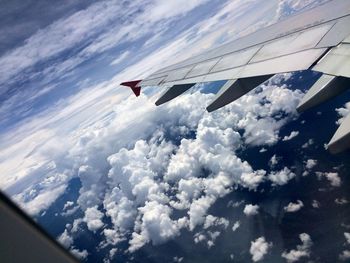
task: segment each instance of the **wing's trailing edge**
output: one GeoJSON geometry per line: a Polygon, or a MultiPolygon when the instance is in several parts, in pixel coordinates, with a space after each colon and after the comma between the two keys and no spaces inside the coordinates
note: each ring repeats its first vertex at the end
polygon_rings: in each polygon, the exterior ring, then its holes
{"type": "MultiPolygon", "coordinates": [[[[180,62],[160,69],[141,81],[137,82],[136,87],[153,86],[170,86],[155,103],[158,106],[180,95],[194,85],[199,83],[223,80],[227,80],[213,101],[207,108],[209,112],[220,108],[237,99],[256,87],[275,74],[306,70],[313,70],[324,74],[313,86],[301,101],[297,109],[300,112],[316,106],[342,93],[350,87],[350,1],[340,0],[334,0],[303,13],[292,16],[284,20],[246,36],[180,62]]],[[[348,117],[339,128],[329,143],[329,148],[332,153],[340,152],[350,148],[350,117],[348,117]]]]}

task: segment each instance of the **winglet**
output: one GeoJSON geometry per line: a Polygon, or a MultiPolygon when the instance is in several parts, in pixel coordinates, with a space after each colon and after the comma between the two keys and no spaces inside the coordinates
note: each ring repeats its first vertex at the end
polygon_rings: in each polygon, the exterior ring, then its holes
{"type": "Polygon", "coordinates": [[[133,81],[123,82],[119,84],[125,86],[130,87],[136,96],[137,98],[140,94],[141,88],[138,84],[143,80],[135,80],[133,81]]]}

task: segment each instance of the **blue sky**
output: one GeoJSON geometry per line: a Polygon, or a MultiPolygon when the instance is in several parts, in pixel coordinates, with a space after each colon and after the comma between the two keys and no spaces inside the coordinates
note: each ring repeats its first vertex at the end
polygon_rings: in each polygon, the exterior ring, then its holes
{"type": "MultiPolygon", "coordinates": [[[[46,1],[13,1],[0,10],[0,36],[9,33],[7,37],[0,38],[0,171],[2,175],[0,187],[33,215],[39,215],[64,193],[70,180],[78,177],[82,183],[77,202],[68,206],[79,207],[85,216],[75,220],[75,225],[86,224],[90,231],[101,231],[104,217],[109,217],[114,228],[102,230],[106,243],[114,245],[130,235],[129,251],[134,251],[148,243],[159,244],[177,236],[182,228],[192,230],[201,225],[226,223],[223,219],[210,217],[206,212],[214,202],[239,186],[253,191],[264,181],[281,187],[295,178],[295,173],[287,167],[270,171],[256,170],[247,162],[237,156],[237,151],[252,146],[267,148],[282,140],[291,140],[297,131],[282,139],[279,134],[280,128],[297,116],[295,108],[304,93],[298,90],[289,90],[283,81],[293,79],[293,74],[279,75],[264,85],[259,93],[247,95],[226,108],[209,115],[204,111],[213,95],[201,93],[197,90],[159,108],[153,104],[161,90],[156,87],[145,88],[145,93],[136,99],[128,89],[117,85],[123,81],[142,78],[160,68],[259,29],[307,7],[311,7],[326,1],[271,0],[193,1],[176,0],[166,1],[65,1],[65,5],[56,3],[48,5],[46,1]],[[170,217],[175,209],[186,211],[186,216],[175,220],[170,217]],[[211,174],[206,180],[198,175],[203,167],[211,174]],[[177,144],[166,139],[169,134],[178,140],[177,144]],[[278,120],[273,119],[280,111],[286,114],[278,120]],[[168,195],[169,189],[174,184],[174,195],[168,195]],[[196,138],[189,138],[191,132],[196,132],[196,138]],[[262,106],[262,99],[269,102],[262,106]],[[161,180],[157,177],[161,174],[165,177],[161,180]]],[[[74,224],[65,230],[60,240],[73,250],[74,224]]],[[[257,239],[251,256],[259,259],[255,247],[269,249],[269,243],[264,239],[257,239]]],[[[328,173],[319,175],[334,184],[337,174],[328,173]]],[[[300,237],[307,250],[308,237],[304,235],[300,237]]]]}

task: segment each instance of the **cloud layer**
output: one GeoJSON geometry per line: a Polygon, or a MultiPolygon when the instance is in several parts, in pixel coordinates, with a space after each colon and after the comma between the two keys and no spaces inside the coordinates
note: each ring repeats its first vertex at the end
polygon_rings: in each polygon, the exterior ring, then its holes
{"type": "MultiPolygon", "coordinates": [[[[268,84],[257,91],[246,96],[213,114],[204,113],[204,108],[212,98],[213,94],[203,94],[197,91],[193,94],[185,95],[162,107],[155,109],[150,99],[143,95],[138,99],[130,97],[117,105],[106,117],[91,125],[84,125],[72,134],[66,149],[61,149],[62,153],[50,157],[50,171],[46,166],[35,169],[31,168],[28,172],[46,179],[38,185],[25,188],[21,193],[16,194],[16,199],[30,212],[37,213],[50,205],[45,195],[53,196],[51,190],[59,186],[64,188],[70,178],[78,176],[82,185],[77,203],[85,214],[83,221],[91,231],[98,231],[103,225],[102,219],[105,215],[110,218],[114,228],[103,230],[107,241],[111,244],[131,234],[129,251],[134,251],[149,242],[157,245],[177,236],[183,227],[192,230],[201,225],[208,227],[213,224],[226,224],[221,220],[208,217],[207,212],[217,199],[227,195],[237,186],[253,190],[266,180],[266,171],[253,169],[250,164],[236,156],[236,150],[248,147],[263,146],[268,147],[277,142],[279,128],[296,115],[295,107],[302,95],[299,91],[291,91],[283,86],[268,84]],[[172,216],[174,210],[185,210],[186,216],[174,220],[172,216]],[[252,127],[270,127],[262,133],[254,133],[252,127]],[[285,113],[283,118],[275,120],[272,116],[281,111],[285,113]],[[60,164],[64,164],[63,176],[57,169],[62,169],[60,164]],[[133,115],[128,118],[123,117],[132,111],[133,115]],[[204,170],[207,174],[206,178],[202,176],[204,170]],[[45,205],[39,201],[45,198],[45,205]],[[103,215],[99,206],[104,208],[103,215]],[[260,103],[264,99],[264,106],[260,103]]],[[[52,146],[48,143],[42,148],[35,149],[31,156],[44,156],[46,149],[57,145],[55,140],[52,146]]],[[[10,189],[15,189],[20,186],[15,183],[10,189]]]]}
{"type": "MultiPolygon", "coordinates": [[[[0,145],[0,171],[3,175],[0,186],[28,212],[36,216],[46,209],[64,193],[70,180],[78,177],[82,185],[76,205],[71,202],[67,203],[63,212],[67,217],[79,209],[84,213],[57,238],[74,253],[82,257],[89,256],[86,250],[80,251],[74,247],[74,238],[81,224],[86,225],[87,229],[103,237],[103,245],[113,247],[120,242],[127,242],[127,252],[133,252],[148,244],[158,245],[178,236],[182,230],[199,231],[194,236],[195,242],[205,242],[209,248],[213,247],[221,232],[214,228],[226,229],[229,224],[228,219],[208,214],[209,209],[220,199],[238,188],[256,192],[262,183],[268,183],[274,186],[283,186],[296,177],[292,168],[285,167],[281,170],[267,171],[254,168],[237,153],[243,150],[256,147],[269,148],[281,140],[280,129],[297,115],[295,108],[304,93],[290,90],[282,83],[293,75],[289,74],[280,75],[233,103],[211,114],[206,113],[205,108],[213,98],[214,94],[203,94],[199,90],[207,85],[197,86],[197,90],[182,96],[168,104],[157,108],[153,104],[155,91],[149,89],[137,99],[129,95],[129,90],[116,89],[115,85],[125,79],[146,75],[174,57],[178,60],[246,33],[270,23],[272,1],[262,4],[257,1],[229,1],[219,6],[216,13],[154,49],[149,48],[156,43],[160,43],[166,28],[178,18],[207,3],[206,1],[191,1],[179,5],[178,1],[148,1],[143,5],[137,0],[125,6],[121,1],[103,1],[91,5],[87,8],[56,21],[49,26],[38,31],[20,46],[13,49],[0,58],[0,83],[7,83],[1,94],[15,81],[43,77],[46,84],[72,73],[77,67],[95,56],[103,54],[119,45],[139,40],[151,33],[156,37],[148,40],[141,49],[143,57],[135,59],[135,63],[117,74],[107,81],[93,84],[71,96],[58,101],[40,114],[21,123],[4,135],[0,145]],[[45,65],[44,70],[35,72],[41,64],[45,65]],[[63,56],[76,49],[74,56],[63,56]],[[130,23],[127,17],[132,17],[134,23],[130,23]],[[115,16],[123,11],[124,16],[115,16]],[[240,18],[247,13],[247,19],[240,18]]],[[[51,93],[55,87],[47,85],[40,91],[30,91],[14,96],[0,107],[0,112],[9,112],[22,101],[34,101],[40,96],[51,93]]],[[[250,251],[253,261],[262,261],[271,246],[263,236],[251,243],[250,251]]],[[[109,66],[118,66],[132,58],[132,50],[118,50],[117,55],[108,61],[109,66]]],[[[294,253],[306,255],[310,246],[305,233],[302,238],[303,245],[283,255],[288,259],[293,258],[294,253]]],[[[259,205],[246,205],[243,211],[246,215],[256,215],[259,210],[259,205]]],[[[321,174],[334,186],[341,184],[334,173],[321,174]]],[[[288,136],[283,137],[282,141],[290,140],[298,134],[295,130],[288,136]]],[[[236,232],[240,225],[239,220],[231,228],[236,232]]],[[[116,250],[108,256],[114,258],[116,250]]]]}

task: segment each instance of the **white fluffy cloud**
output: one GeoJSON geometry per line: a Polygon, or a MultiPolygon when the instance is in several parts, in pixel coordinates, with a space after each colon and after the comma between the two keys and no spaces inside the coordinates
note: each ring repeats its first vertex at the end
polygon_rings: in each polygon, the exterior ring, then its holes
{"type": "Polygon", "coordinates": [[[175,262],[179,263],[183,261],[184,257],[179,257],[175,256],[173,259],[173,262],[175,262]]]}
{"type": "Polygon", "coordinates": [[[66,228],[65,231],[58,237],[58,241],[66,248],[68,249],[73,243],[73,239],[69,234],[66,228]]]}
{"type": "Polygon", "coordinates": [[[349,102],[345,104],[343,108],[337,108],[336,110],[340,118],[336,123],[339,125],[344,121],[346,116],[350,113],[350,102],[349,102]]]}
{"type": "Polygon", "coordinates": [[[232,231],[235,232],[240,226],[240,221],[236,221],[232,227],[232,231]]]}
{"type": "Polygon", "coordinates": [[[88,250],[82,250],[82,251],[75,248],[72,248],[70,251],[71,253],[81,260],[83,260],[90,254],[86,251],[88,250]]]}
{"type": "Polygon", "coordinates": [[[273,185],[284,185],[286,184],[297,175],[294,173],[286,167],[284,167],[284,169],[279,171],[275,171],[271,172],[268,176],[269,180],[271,181],[273,185]]]}
{"type": "Polygon", "coordinates": [[[273,167],[277,165],[280,158],[276,158],[278,157],[275,155],[273,155],[270,160],[269,163],[271,167],[273,167]]]}
{"type": "Polygon", "coordinates": [[[221,232],[219,231],[207,231],[206,233],[202,232],[199,232],[194,235],[194,241],[196,244],[201,243],[205,243],[209,249],[215,245],[215,240],[220,236],[221,232]]]}
{"type": "Polygon", "coordinates": [[[88,229],[94,232],[101,228],[103,225],[103,223],[101,219],[103,218],[104,214],[98,210],[97,206],[93,206],[95,207],[90,207],[85,210],[84,222],[86,222],[88,229]]]}
{"type": "Polygon", "coordinates": [[[209,228],[213,226],[222,226],[226,229],[228,227],[229,223],[228,219],[216,217],[211,215],[207,215],[204,223],[203,228],[205,229],[209,228]]]}
{"type": "Polygon", "coordinates": [[[299,237],[302,243],[302,245],[298,245],[296,249],[293,249],[288,252],[284,251],[282,254],[282,257],[286,259],[288,263],[290,263],[295,262],[304,257],[309,257],[311,252],[310,249],[312,245],[313,244],[310,236],[306,233],[303,233],[299,235],[299,237]]]}
{"type": "Polygon", "coordinates": [[[339,259],[342,261],[348,261],[350,258],[350,250],[345,250],[339,255],[339,259]]]}
{"type": "MultiPolygon", "coordinates": [[[[223,196],[232,191],[232,187],[235,183],[254,190],[264,179],[265,171],[254,171],[249,164],[236,157],[235,152],[243,143],[240,136],[230,127],[232,118],[239,118],[232,108],[228,113],[227,109],[211,114],[200,115],[196,109],[198,105],[210,99],[212,95],[203,95],[196,92],[196,96],[184,96],[167,105],[162,109],[170,112],[160,114],[179,118],[178,122],[186,128],[171,132],[185,133],[190,129],[195,129],[197,134],[196,139],[182,139],[180,144],[177,148],[172,144],[164,141],[163,131],[155,133],[150,142],[144,141],[137,141],[131,150],[123,149],[107,158],[112,167],[108,174],[115,187],[107,192],[104,199],[104,205],[107,213],[111,218],[117,232],[122,232],[135,226],[129,248],[133,251],[148,242],[158,244],[176,236],[181,228],[187,227],[191,230],[200,225],[207,227],[217,224],[227,225],[226,221],[206,215],[208,210],[218,198],[223,196]],[[158,213],[164,210],[163,221],[150,226],[151,222],[147,217],[144,207],[151,203],[160,209],[154,210],[158,213]],[[170,219],[172,209],[187,210],[188,217],[177,220],[170,219]],[[210,173],[207,178],[197,177],[204,167],[210,173]],[[175,195],[170,197],[165,193],[169,188],[171,184],[175,195]],[[164,182],[158,179],[161,173],[164,173],[164,182]],[[182,114],[182,112],[191,112],[191,114],[182,114]],[[233,116],[227,116],[231,111],[233,116]],[[157,227],[157,232],[151,230],[157,227]]],[[[235,109],[239,110],[237,105],[228,105],[235,109]]],[[[265,96],[274,93],[269,90],[265,96]]],[[[160,117],[157,113],[156,118],[160,117]]]]}
{"type": "Polygon", "coordinates": [[[337,198],[334,200],[336,204],[340,205],[344,205],[349,203],[349,201],[345,198],[337,198]]]}
{"type": "Polygon", "coordinates": [[[74,205],[74,202],[72,201],[67,201],[64,206],[63,209],[64,211],[70,208],[74,205]]]}
{"type": "Polygon", "coordinates": [[[346,232],[344,232],[344,235],[348,244],[350,244],[350,233],[346,232]]]}
{"type": "Polygon", "coordinates": [[[162,243],[175,236],[179,234],[179,229],[180,229],[178,221],[173,221],[170,217],[172,210],[168,206],[160,204],[155,201],[147,202],[145,206],[139,209],[142,215],[142,221],[139,227],[139,233],[135,232],[134,231],[133,236],[130,242],[131,245],[129,249],[130,251],[134,251],[142,246],[150,239],[154,245],[162,243]]]}
{"type": "Polygon", "coordinates": [[[305,149],[314,144],[314,140],[312,139],[310,139],[302,145],[302,148],[305,149]]]}
{"type": "Polygon", "coordinates": [[[286,136],[281,140],[284,141],[288,141],[294,138],[299,135],[299,132],[297,131],[292,131],[290,135],[286,136]]]}
{"type": "Polygon", "coordinates": [[[321,205],[320,202],[316,200],[312,200],[312,207],[315,208],[320,208],[321,205]]]}
{"type": "Polygon", "coordinates": [[[318,177],[320,179],[324,177],[330,182],[331,186],[336,187],[340,187],[341,183],[341,179],[338,174],[337,172],[316,172],[316,174],[318,177]]]}
{"type": "Polygon", "coordinates": [[[285,211],[290,213],[292,212],[296,212],[300,210],[304,205],[302,201],[301,200],[297,200],[296,204],[291,202],[285,207],[284,208],[285,211]]]}
{"type": "Polygon", "coordinates": [[[259,207],[258,205],[248,204],[244,207],[243,213],[248,216],[258,215],[257,214],[259,213],[258,209],[259,211],[259,207]]]}
{"type": "Polygon", "coordinates": [[[205,196],[193,201],[188,212],[189,217],[190,219],[189,224],[190,222],[190,229],[193,230],[196,226],[205,222],[206,216],[207,211],[212,204],[213,204],[215,200],[214,197],[210,196],[205,196]]]}
{"type": "Polygon", "coordinates": [[[305,165],[307,169],[311,169],[317,164],[317,160],[309,159],[306,161],[306,165],[305,165]]]}
{"type": "Polygon", "coordinates": [[[260,237],[253,241],[251,242],[251,246],[249,251],[252,256],[252,260],[255,262],[257,262],[263,260],[265,256],[268,252],[269,248],[273,247],[272,246],[272,243],[268,243],[265,239],[264,237],[260,237]]]}
{"type": "MultiPolygon", "coordinates": [[[[350,250],[347,249],[343,251],[342,252],[339,256],[339,259],[342,261],[348,261],[350,258],[350,250]]],[[[347,242],[347,247],[350,243],[350,233],[346,232],[344,232],[344,236],[347,242]]]]}

